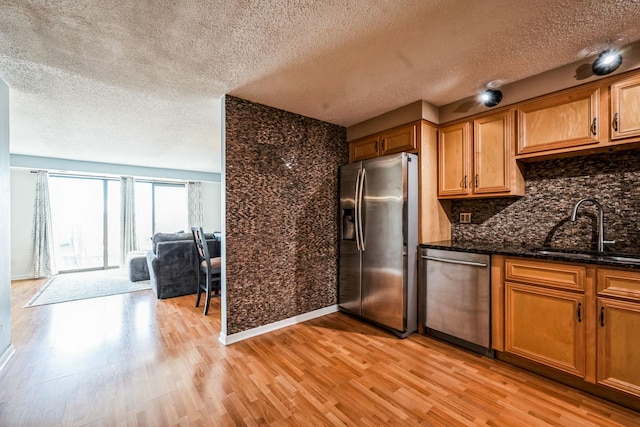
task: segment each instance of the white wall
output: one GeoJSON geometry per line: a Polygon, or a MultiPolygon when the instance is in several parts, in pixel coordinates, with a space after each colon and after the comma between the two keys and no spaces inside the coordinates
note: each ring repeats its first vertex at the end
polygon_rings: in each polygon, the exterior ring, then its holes
{"type": "Polygon", "coordinates": [[[33,222],[33,216],[36,182],[36,174],[32,173],[26,169],[21,169],[11,168],[11,279],[14,280],[24,279],[33,277],[31,249],[33,222]]]}
{"type": "Polygon", "coordinates": [[[221,231],[221,219],[222,215],[221,202],[221,184],[218,182],[203,182],[202,185],[203,209],[203,229],[207,232],[221,231]]]}
{"type": "MultiPolygon", "coordinates": [[[[33,212],[35,196],[36,174],[30,173],[29,169],[11,168],[11,280],[18,280],[32,277],[32,261],[31,248],[33,212]]],[[[217,182],[202,182],[202,189],[204,218],[203,227],[207,232],[221,231],[221,184],[217,182]]]]}
{"type": "Polygon", "coordinates": [[[10,278],[11,274],[10,249],[11,220],[10,213],[11,204],[10,189],[10,171],[9,148],[10,144],[9,123],[9,88],[5,82],[0,79],[0,368],[2,368],[12,353],[11,338],[11,287],[10,278]]]}

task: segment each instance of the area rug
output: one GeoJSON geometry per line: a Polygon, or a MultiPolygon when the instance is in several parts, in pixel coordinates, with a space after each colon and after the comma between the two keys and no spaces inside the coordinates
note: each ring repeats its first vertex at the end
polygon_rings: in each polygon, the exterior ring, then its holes
{"type": "Polygon", "coordinates": [[[24,307],[30,307],[105,296],[151,289],[150,280],[132,282],[128,279],[126,270],[113,269],[87,272],[57,274],[50,278],[47,282],[30,300],[24,307]]]}

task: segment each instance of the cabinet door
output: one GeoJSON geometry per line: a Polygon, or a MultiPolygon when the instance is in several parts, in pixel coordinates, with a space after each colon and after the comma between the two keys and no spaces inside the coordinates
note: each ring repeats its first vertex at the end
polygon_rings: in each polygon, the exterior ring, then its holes
{"type": "Polygon", "coordinates": [[[509,192],[511,188],[510,178],[511,174],[510,168],[513,161],[511,148],[513,131],[510,111],[499,114],[481,118],[474,121],[474,133],[473,137],[474,153],[474,193],[492,193],[509,192]]]}
{"type": "Polygon", "coordinates": [[[597,352],[597,383],[628,393],[633,394],[640,397],[640,303],[611,300],[599,297],[598,301],[597,352]]]}
{"type": "Polygon", "coordinates": [[[584,295],[523,284],[505,282],[505,351],[584,378],[585,374],[585,306],[584,295]]]}
{"type": "Polygon", "coordinates": [[[590,88],[574,90],[564,94],[525,104],[518,108],[518,147],[517,154],[523,154],[541,152],[558,149],[578,147],[599,142],[598,104],[599,96],[599,89],[590,88]]]}
{"type": "Polygon", "coordinates": [[[380,134],[381,148],[381,155],[391,154],[406,151],[412,151],[416,149],[416,124],[394,129],[380,134]]]}
{"type": "Polygon", "coordinates": [[[471,184],[470,179],[471,146],[470,135],[470,126],[469,122],[465,122],[440,129],[438,141],[438,196],[459,195],[465,195],[470,193],[471,184]]]}
{"type": "Polygon", "coordinates": [[[611,140],[617,140],[632,137],[640,136],[640,76],[636,76],[631,78],[623,80],[611,86],[611,110],[612,118],[611,127],[612,127],[611,140]]]}
{"type": "Polygon", "coordinates": [[[359,140],[353,141],[349,143],[349,151],[350,163],[362,160],[378,157],[379,155],[379,146],[377,134],[376,136],[364,138],[359,140]]]}

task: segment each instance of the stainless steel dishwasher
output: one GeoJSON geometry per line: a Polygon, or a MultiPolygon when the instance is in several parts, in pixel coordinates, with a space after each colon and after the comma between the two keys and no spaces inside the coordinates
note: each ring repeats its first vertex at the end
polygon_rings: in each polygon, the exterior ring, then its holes
{"type": "Polygon", "coordinates": [[[490,308],[490,255],[426,248],[421,248],[421,320],[426,327],[426,333],[481,353],[492,355],[491,347],[490,308]]]}

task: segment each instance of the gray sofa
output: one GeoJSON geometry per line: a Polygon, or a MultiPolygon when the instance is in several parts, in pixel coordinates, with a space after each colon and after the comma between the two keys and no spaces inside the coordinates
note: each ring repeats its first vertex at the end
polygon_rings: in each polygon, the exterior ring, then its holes
{"type": "MultiPolygon", "coordinates": [[[[163,299],[196,293],[198,276],[198,258],[191,233],[156,233],[152,239],[152,250],[147,253],[147,263],[152,288],[158,299],[163,299]]],[[[211,258],[220,256],[220,235],[217,233],[205,234],[211,258]]]]}

